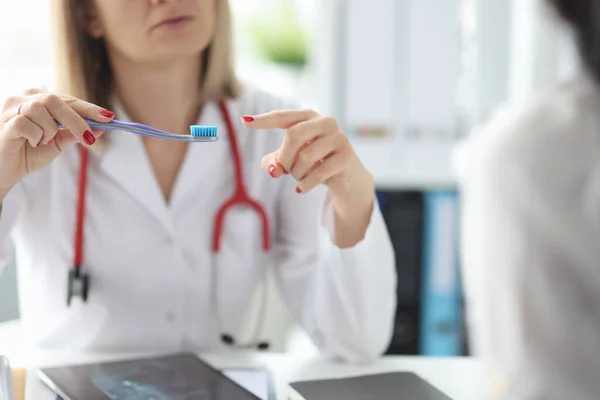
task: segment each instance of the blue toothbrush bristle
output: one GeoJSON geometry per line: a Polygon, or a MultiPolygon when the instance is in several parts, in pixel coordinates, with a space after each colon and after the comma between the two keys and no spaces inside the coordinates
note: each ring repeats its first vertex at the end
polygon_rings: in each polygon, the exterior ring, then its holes
{"type": "Polygon", "coordinates": [[[207,126],[193,125],[191,126],[190,127],[191,135],[195,137],[216,137],[217,135],[217,127],[215,126],[207,126]]]}

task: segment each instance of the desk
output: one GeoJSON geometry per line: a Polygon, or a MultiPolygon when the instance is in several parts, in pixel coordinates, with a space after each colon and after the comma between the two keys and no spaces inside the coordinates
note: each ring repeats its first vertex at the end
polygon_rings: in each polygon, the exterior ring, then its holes
{"type": "MultiPolygon", "coordinates": [[[[413,371],[456,400],[480,400],[485,398],[481,385],[483,381],[483,372],[478,361],[470,358],[446,358],[442,359],[398,356],[387,356],[371,364],[362,366],[337,363],[317,357],[294,354],[279,354],[232,351],[228,353],[210,354],[201,354],[202,358],[218,368],[256,366],[266,367],[272,373],[275,383],[278,400],[287,400],[287,383],[296,380],[342,377],[365,374],[395,371],[413,371]]],[[[35,374],[35,367],[114,360],[148,355],[146,354],[105,354],[81,353],[65,351],[26,351],[18,346],[18,327],[14,324],[0,324],[0,353],[8,356],[15,371],[15,380],[23,377],[23,368],[27,368],[25,393],[44,391],[45,387],[35,374]]],[[[25,400],[34,400],[26,396],[25,400]]]]}

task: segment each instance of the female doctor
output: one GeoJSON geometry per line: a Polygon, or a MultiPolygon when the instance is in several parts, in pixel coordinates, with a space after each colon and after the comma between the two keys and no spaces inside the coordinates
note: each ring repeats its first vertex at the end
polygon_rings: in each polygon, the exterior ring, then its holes
{"type": "Polygon", "coordinates": [[[299,110],[262,92],[241,86],[235,78],[230,46],[230,17],[227,0],[55,0],[58,77],[56,94],[32,90],[7,100],[0,115],[0,196],[3,208],[0,220],[1,263],[5,264],[11,259],[9,238],[11,234],[17,257],[21,315],[35,346],[50,348],[149,350],[205,350],[225,346],[267,347],[259,333],[248,339],[240,336],[242,322],[268,263],[273,263],[275,280],[290,311],[325,355],[351,361],[369,361],[384,351],[391,336],[395,307],[395,270],[393,250],[375,198],[373,180],[334,121],[309,110],[299,110]],[[93,131],[84,119],[106,122],[115,119],[133,121],[171,132],[186,133],[193,124],[218,126],[219,141],[193,144],[142,137],[123,131],[93,131]],[[230,199],[243,200],[226,207],[230,199]]]}

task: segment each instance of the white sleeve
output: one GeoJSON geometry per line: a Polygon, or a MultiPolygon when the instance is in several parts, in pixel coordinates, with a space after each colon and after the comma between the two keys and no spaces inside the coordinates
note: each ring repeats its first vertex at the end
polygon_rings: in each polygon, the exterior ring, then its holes
{"type": "Polygon", "coordinates": [[[12,229],[25,208],[25,193],[22,182],[15,185],[2,201],[2,210],[0,214],[0,275],[3,270],[13,258],[13,250],[10,236],[12,229]]]}
{"type": "MultiPolygon", "coordinates": [[[[469,321],[475,353],[484,360],[494,399],[595,399],[600,391],[600,310],[600,277],[597,255],[589,251],[599,246],[598,235],[591,235],[581,215],[585,196],[580,193],[574,195],[572,205],[565,194],[551,194],[544,186],[548,184],[547,176],[557,176],[557,172],[550,170],[543,174],[532,174],[523,155],[484,146],[474,150],[463,190],[462,252],[469,321]]],[[[566,163],[556,163],[556,169],[566,167],[566,163]]],[[[493,146],[503,147],[499,140],[493,146]]]]}
{"type": "Polygon", "coordinates": [[[278,204],[277,223],[273,252],[276,269],[275,275],[284,299],[295,318],[304,328],[315,344],[325,356],[352,362],[368,362],[379,356],[387,349],[393,330],[396,302],[396,275],[393,248],[382,216],[376,201],[365,238],[352,248],[342,249],[333,243],[333,210],[327,199],[326,188],[321,186],[307,193],[296,194],[294,181],[290,179],[284,183],[278,204]]]}

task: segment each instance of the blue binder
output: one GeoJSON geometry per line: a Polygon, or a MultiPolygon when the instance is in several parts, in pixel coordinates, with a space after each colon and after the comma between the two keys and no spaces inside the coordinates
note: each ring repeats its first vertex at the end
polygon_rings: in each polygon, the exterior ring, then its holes
{"type": "Polygon", "coordinates": [[[463,327],[462,292],[459,263],[459,204],[457,191],[452,190],[433,190],[425,193],[423,264],[421,296],[420,354],[427,356],[458,356],[462,354],[463,338],[463,327]]]}

